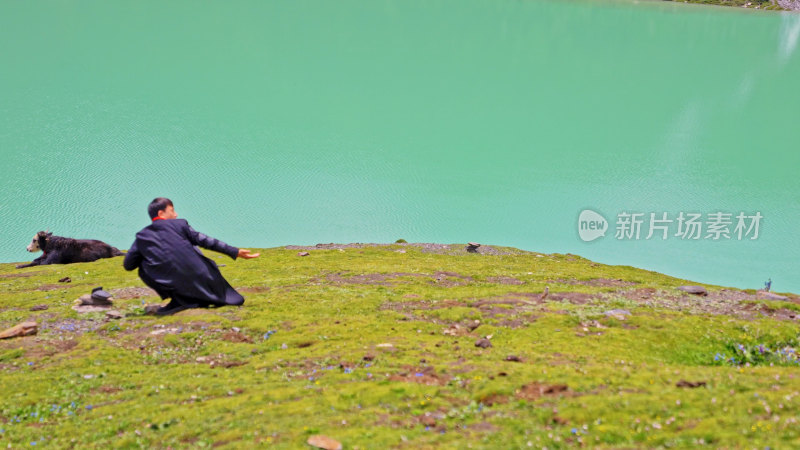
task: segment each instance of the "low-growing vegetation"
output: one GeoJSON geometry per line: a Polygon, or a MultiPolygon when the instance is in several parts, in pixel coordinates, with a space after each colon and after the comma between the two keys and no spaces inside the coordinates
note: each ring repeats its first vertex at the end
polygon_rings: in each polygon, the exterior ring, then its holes
{"type": "Polygon", "coordinates": [[[189,310],[170,317],[145,316],[144,305],[160,301],[133,273],[123,271],[120,258],[91,263],[14,269],[13,264],[0,264],[0,329],[6,329],[25,321],[37,321],[38,334],[0,341],[0,446],[196,448],[201,447],[243,448],[248,447],[303,448],[311,435],[323,434],[339,441],[346,448],[557,448],[575,446],[618,448],[645,447],[800,447],[800,380],[798,376],[798,296],[784,293],[786,300],[764,300],[757,292],[706,285],[708,296],[697,296],[675,289],[692,282],[630,267],[601,265],[575,255],[543,254],[485,245],[470,253],[463,246],[397,243],[385,245],[334,245],[264,249],[260,259],[233,262],[216,254],[208,255],[221,264],[224,276],[247,298],[244,307],[189,310]],[[73,301],[98,285],[110,292],[121,319],[112,319],[103,311],[77,313],[73,301]]]}

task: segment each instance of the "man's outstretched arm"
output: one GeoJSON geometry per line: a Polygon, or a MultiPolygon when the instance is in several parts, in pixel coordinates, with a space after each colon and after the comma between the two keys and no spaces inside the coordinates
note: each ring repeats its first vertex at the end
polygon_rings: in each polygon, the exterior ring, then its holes
{"type": "Polygon", "coordinates": [[[199,232],[195,230],[187,224],[188,234],[189,239],[192,244],[210,250],[225,254],[234,259],[241,257],[247,259],[258,257],[260,254],[251,254],[249,249],[240,249],[229,245],[221,241],[199,232]]]}

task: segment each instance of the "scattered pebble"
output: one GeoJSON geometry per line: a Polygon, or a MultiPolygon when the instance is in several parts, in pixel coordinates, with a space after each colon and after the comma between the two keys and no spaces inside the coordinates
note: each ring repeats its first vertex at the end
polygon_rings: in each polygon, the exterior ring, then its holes
{"type": "Polygon", "coordinates": [[[487,348],[492,347],[490,340],[485,338],[481,338],[476,341],[474,345],[477,347],[483,348],[487,348]]]}

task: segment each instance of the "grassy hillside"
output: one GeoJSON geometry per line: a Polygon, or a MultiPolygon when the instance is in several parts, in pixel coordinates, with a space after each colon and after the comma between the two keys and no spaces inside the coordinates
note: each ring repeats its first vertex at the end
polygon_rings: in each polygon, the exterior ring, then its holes
{"type": "Polygon", "coordinates": [[[39,334],[0,341],[0,446],[93,447],[251,447],[304,448],[310,435],[324,434],[341,442],[345,448],[495,448],[591,446],[602,447],[712,446],[717,447],[800,447],[800,383],[796,354],[800,298],[790,294],[788,301],[762,300],[756,292],[708,286],[709,296],[699,297],[675,289],[690,282],[630,267],[601,265],[573,255],[531,253],[507,248],[480,247],[481,253],[467,253],[462,245],[394,244],[329,246],[305,249],[310,256],[297,256],[301,248],[266,248],[259,259],[234,262],[222,255],[208,254],[223,266],[223,274],[247,299],[243,307],[187,311],[165,318],[144,315],[143,305],[159,301],[133,273],[122,271],[120,258],[84,264],[16,269],[10,264],[0,265],[0,330],[30,319],[39,323],[39,334]],[[104,312],[79,314],[72,309],[74,300],[97,285],[111,292],[122,319],[108,319],[104,312]],[[488,336],[489,348],[477,347],[475,342],[488,336]]]}

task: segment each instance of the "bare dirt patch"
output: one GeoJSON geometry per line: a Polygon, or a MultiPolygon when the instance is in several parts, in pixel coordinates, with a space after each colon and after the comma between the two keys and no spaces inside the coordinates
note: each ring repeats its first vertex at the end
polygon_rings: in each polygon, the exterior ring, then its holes
{"type": "Polygon", "coordinates": [[[234,343],[253,343],[253,339],[245,334],[240,332],[232,331],[232,330],[223,334],[221,337],[223,340],[234,343]]]}
{"type": "Polygon", "coordinates": [[[464,286],[474,282],[474,280],[471,276],[463,275],[454,272],[438,271],[433,274],[433,280],[429,284],[448,287],[460,286],[464,286]]]}
{"type": "MultiPolygon", "coordinates": [[[[615,292],[646,307],[658,308],[695,314],[728,315],[749,320],[764,316],[784,320],[800,320],[800,312],[784,307],[778,302],[772,307],[769,300],[760,299],[758,295],[735,289],[723,289],[716,291],[709,291],[707,296],[696,296],[678,290],[670,291],[641,288],[642,289],[622,290],[615,292]]],[[[800,304],[800,300],[796,297],[789,297],[786,302],[800,304]]]]}
{"type": "Polygon", "coordinates": [[[468,255],[472,254],[497,255],[528,254],[531,252],[514,249],[500,249],[487,245],[483,245],[476,249],[474,253],[466,252],[467,244],[453,244],[421,243],[352,243],[344,244],[328,243],[326,244],[320,243],[313,246],[306,246],[290,245],[283,247],[288,250],[335,250],[356,249],[394,246],[419,248],[422,252],[427,253],[457,255],[468,255]]]}
{"type": "Polygon", "coordinates": [[[525,400],[534,400],[548,396],[567,396],[571,394],[568,386],[564,384],[551,385],[535,382],[523,386],[516,394],[517,398],[525,400]]]}
{"type": "Polygon", "coordinates": [[[550,280],[547,282],[556,284],[579,285],[597,287],[620,287],[633,286],[639,283],[628,281],[620,279],[594,278],[596,279],[583,280],[569,279],[560,279],[550,280]]]}
{"type": "Polygon", "coordinates": [[[547,296],[547,300],[554,301],[565,301],[574,304],[580,305],[589,303],[594,300],[598,296],[591,294],[575,292],[552,292],[547,296]]]}
{"type": "Polygon", "coordinates": [[[498,276],[496,277],[487,277],[486,280],[487,282],[500,284],[507,285],[520,285],[526,283],[523,281],[513,277],[503,276],[498,276]]]}
{"type": "Polygon", "coordinates": [[[36,290],[41,291],[49,291],[62,289],[66,289],[70,286],[66,286],[62,284],[45,284],[37,287],[36,290]]]}
{"type": "Polygon", "coordinates": [[[41,271],[34,271],[32,272],[12,273],[0,274],[0,278],[24,278],[36,276],[40,275],[45,272],[41,271]]]}
{"type": "Polygon", "coordinates": [[[35,359],[50,357],[57,354],[66,353],[72,350],[78,345],[78,341],[74,339],[52,339],[30,338],[23,338],[0,342],[0,350],[9,349],[24,349],[26,358],[35,359]]]}
{"type": "Polygon", "coordinates": [[[383,273],[373,273],[349,275],[345,273],[340,272],[326,275],[327,280],[335,284],[381,285],[385,286],[389,286],[397,284],[407,284],[411,282],[407,280],[398,280],[398,278],[405,277],[425,277],[426,275],[414,273],[401,273],[403,272],[381,274],[383,273]]]}
{"type": "Polygon", "coordinates": [[[143,287],[125,287],[123,288],[112,289],[110,292],[112,294],[113,298],[118,300],[133,299],[145,297],[149,297],[158,296],[157,292],[149,288],[143,287]]]}
{"type": "Polygon", "coordinates": [[[236,290],[242,293],[252,293],[256,294],[266,292],[268,292],[272,289],[268,286],[250,286],[246,287],[237,287],[236,290]]]}
{"type": "Polygon", "coordinates": [[[450,376],[437,374],[432,366],[428,366],[421,368],[405,367],[406,370],[398,373],[389,377],[389,380],[394,381],[399,381],[416,383],[428,385],[444,385],[448,383],[450,379],[450,376]]]}

